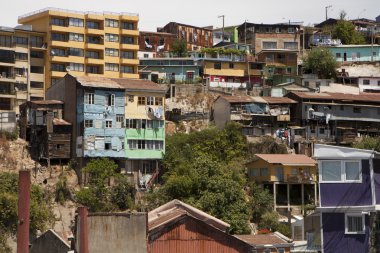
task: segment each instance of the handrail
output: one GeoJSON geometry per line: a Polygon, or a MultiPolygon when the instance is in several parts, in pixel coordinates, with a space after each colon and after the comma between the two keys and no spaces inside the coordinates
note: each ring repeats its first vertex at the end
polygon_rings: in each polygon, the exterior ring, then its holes
{"type": "Polygon", "coordinates": [[[87,15],[87,14],[102,15],[120,15],[137,16],[138,18],[139,14],[138,13],[120,12],[121,13],[115,12],[107,12],[109,11],[100,12],[88,11],[86,12],[82,11],[78,11],[66,9],[52,7],[48,7],[39,10],[27,13],[18,17],[18,19],[26,18],[27,17],[41,13],[47,11],[54,11],[65,12],[69,13],[87,15]]]}

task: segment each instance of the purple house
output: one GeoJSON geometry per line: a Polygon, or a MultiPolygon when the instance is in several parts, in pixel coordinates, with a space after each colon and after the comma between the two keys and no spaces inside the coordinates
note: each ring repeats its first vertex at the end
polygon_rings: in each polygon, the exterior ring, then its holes
{"type": "Polygon", "coordinates": [[[379,248],[378,239],[377,210],[380,210],[380,153],[374,151],[318,144],[315,144],[314,153],[314,157],[318,162],[319,178],[320,204],[318,208],[321,219],[321,238],[322,248],[324,253],[345,253],[370,252],[370,248],[379,248]]]}

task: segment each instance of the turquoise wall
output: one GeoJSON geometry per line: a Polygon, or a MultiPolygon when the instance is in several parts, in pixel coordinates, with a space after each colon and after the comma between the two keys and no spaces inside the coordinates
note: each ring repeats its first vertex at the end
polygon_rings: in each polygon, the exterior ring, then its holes
{"type": "Polygon", "coordinates": [[[367,62],[371,61],[371,56],[373,52],[373,61],[380,61],[380,46],[376,45],[375,44],[372,50],[371,44],[367,46],[355,46],[349,47],[345,46],[341,47],[328,47],[328,48],[339,63],[344,61],[344,54],[346,53],[347,58],[346,62],[367,62]],[[340,57],[337,57],[337,53],[340,53],[340,57]],[[357,55],[356,60],[354,57],[355,53],[357,55]],[[358,54],[360,54],[360,57],[358,57],[358,54]]]}

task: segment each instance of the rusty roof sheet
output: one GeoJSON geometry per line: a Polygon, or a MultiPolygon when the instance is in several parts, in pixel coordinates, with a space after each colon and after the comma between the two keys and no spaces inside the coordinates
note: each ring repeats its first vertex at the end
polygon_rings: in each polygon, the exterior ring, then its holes
{"type": "Polygon", "coordinates": [[[185,214],[193,217],[206,223],[211,226],[223,231],[227,231],[230,226],[229,224],[206,213],[196,208],[182,202],[176,199],[175,199],[153,210],[148,213],[148,225],[153,228],[158,227],[180,216],[185,214]]]}
{"type": "Polygon", "coordinates": [[[367,93],[353,94],[333,93],[327,92],[323,93],[303,92],[293,92],[291,93],[297,96],[297,97],[305,99],[324,100],[335,100],[346,101],[367,102],[380,103],[380,94],[378,93],[367,93]]]}
{"type": "Polygon", "coordinates": [[[309,157],[305,155],[297,154],[256,154],[256,156],[269,163],[275,164],[280,164],[297,165],[301,164],[308,165],[315,165],[316,161],[309,157]]]}
{"type": "Polygon", "coordinates": [[[275,233],[269,233],[271,234],[267,234],[247,235],[234,235],[238,238],[253,246],[275,245],[289,245],[290,243],[286,240],[282,238],[275,233]]]}
{"type": "Polygon", "coordinates": [[[53,125],[70,125],[72,124],[62,119],[54,118],[53,121],[53,125]]]}
{"type": "Polygon", "coordinates": [[[30,103],[38,105],[49,105],[60,104],[64,104],[64,102],[59,100],[39,100],[37,101],[30,101],[30,103]]]}
{"type": "Polygon", "coordinates": [[[245,95],[241,96],[220,96],[220,98],[222,98],[226,100],[231,103],[254,103],[252,102],[261,103],[268,103],[261,97],[256,97],[245,95]]]}
{"type": "Polygon", "coordinates": [[[261,97],[269,104],[293,104],[297,103],[297,102],[289,98],[285,97],[261,97]]]}
{"type": "Polygon", "coordinates": [[[136,79],[118,78],[112,78],[111,80],[115,82],[122,87],[126,89],[139,90],[144,90],[158,92],[165,92],[166,90],[165,88],[149,80],[136,79]]]}
{"type": "Polygon", "coordinates": [[[83,76],[82,76],[75,77],[78,82],[83,86],[88,87],[111,88],[116,89],[122,89],[123,87],[119,84],[113,80],[109,78],[103,77],[83,76]]]}

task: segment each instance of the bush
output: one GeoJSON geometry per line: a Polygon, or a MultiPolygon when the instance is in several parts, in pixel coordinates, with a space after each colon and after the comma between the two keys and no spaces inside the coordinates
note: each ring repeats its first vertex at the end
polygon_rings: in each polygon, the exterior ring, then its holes
{"type": "Polygon", "coordinates": [[[70,189],[69,188],[67,184],[67,179],[65,176],[61,176],[59,180],[56,185],[55,192],[55,201],[61,203],[59,204],[63,205],[65,201],[69,200],[71,197],[70,189]]]}

